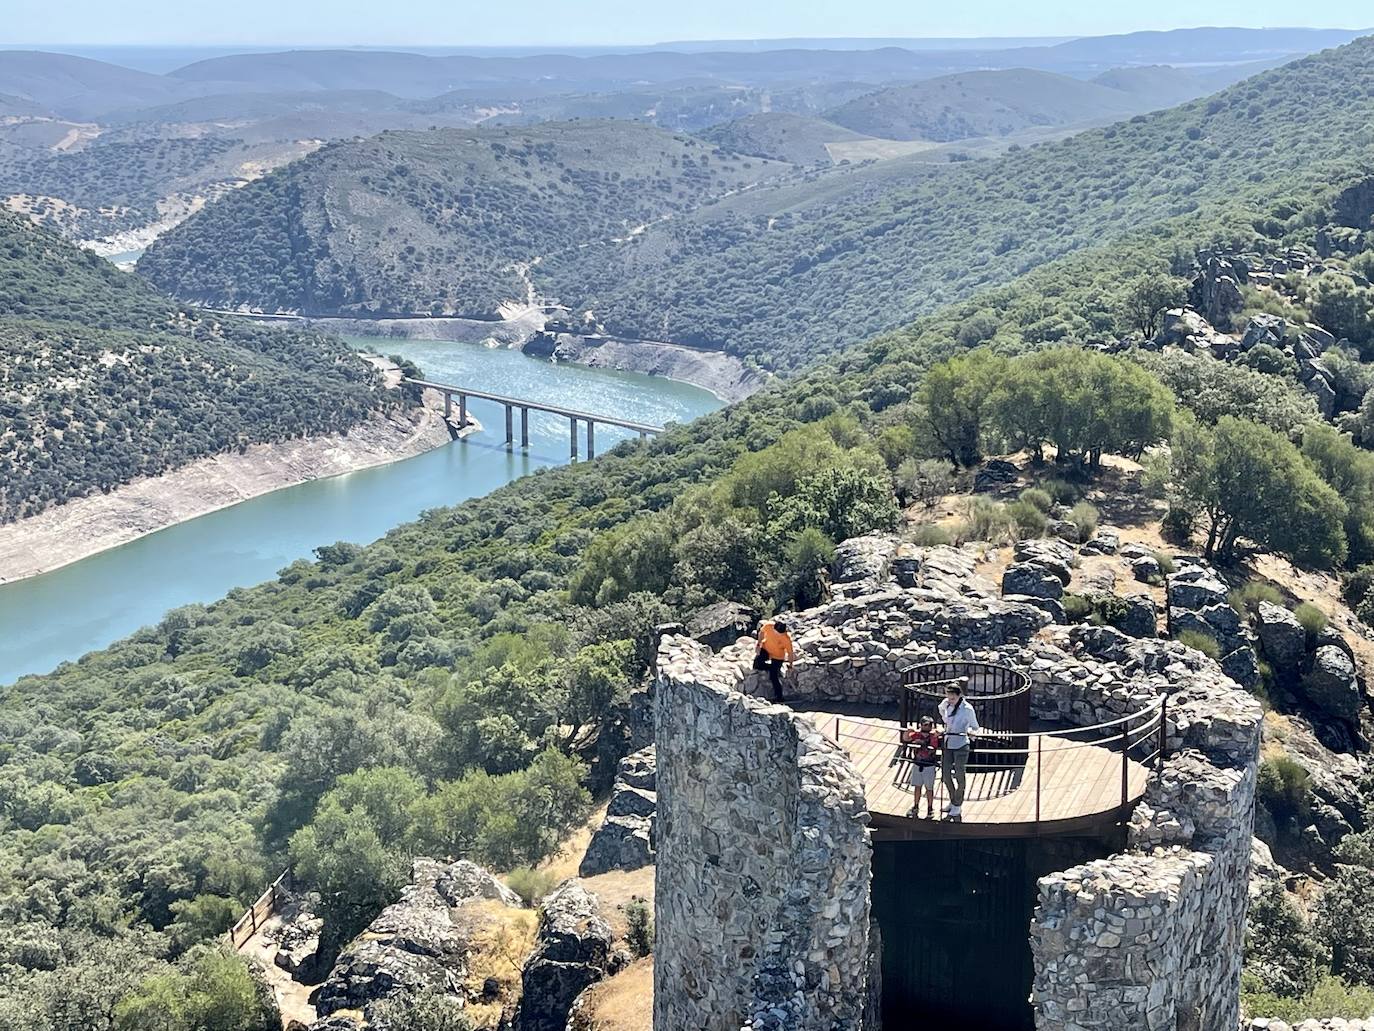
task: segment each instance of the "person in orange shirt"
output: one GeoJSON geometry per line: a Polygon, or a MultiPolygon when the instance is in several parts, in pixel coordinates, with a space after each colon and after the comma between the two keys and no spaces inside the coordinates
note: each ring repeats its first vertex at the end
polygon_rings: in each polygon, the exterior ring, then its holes
{"type": "Polygon", "coordinates": [[[761,626],[757,641],[758,647],[754,664],[756,669],[766,669],[773,689],[773,701],[781,703],[783,699],[781,672],[784,664],[790,669],[794,661],[794,648],[788,625],[783,619],[776,619],[761,626]]]}

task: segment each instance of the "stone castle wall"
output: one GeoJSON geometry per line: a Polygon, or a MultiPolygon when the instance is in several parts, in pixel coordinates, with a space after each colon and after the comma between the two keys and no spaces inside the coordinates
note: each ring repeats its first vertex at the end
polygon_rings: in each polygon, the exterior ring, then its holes
{"type": "Polygon", "coordinates": [[[658,827],[655,968],[655,1027],[707,1031],[873,1031],[865,1022],[870,976],[869,894],[871,863],[863,789],[845,754],[787,708],[767,705],[735,692],[729,670],[714,671],[703,648],[690,640],[672,637],[663,644],[657,688],[658,827]]]}
{"type": "Polygon", "coordinates": [[[1204,691],[1181,683],[1169,727],[1174,748],[1130,820],[1130,851],[1041,878],[1031,938],[1035,967],[1033,1000],[1038,1028],[1072,1028],[1084,1031],[1231,1031],[1239,1023],[1239,997],[1259,744],[1258,703],[1224,679],[1204,691]]]}
{"type": "MultiPolygon", "coordinates": [[[[1131,817],[1126,851],[1042,878],[1029,937],[1035,966],[1032,1000],[1037,1028],[1070,1031],[1232,1031],[1236,1027],[1261,714],[1258,703],[1202,654],[1173,641],[1131,638],[1109,627],[1049,626],[1040,608],[994,595],[958,550],[937,548],[908,561],[907,584],[871,582],[828,605],[791,616],[799,654],[789,699],[862,703],[893,702],[905,664],[959,657],[1005,663],[1030,673],[1035,717],[1084,727],[1107,722],[1167,698],[1167,760],[1131,817]]],[[[773,1029],[873,1031],[878,1019],[861,1008],[877,998],[879,977],[864,961],[877,936],[869,927],[869,862],[863,788],[844,754],[788,709],[745,696],[766,693],[768,684],[750,669],[753,645],[745,639],[714,656],[694,642],[671,638],[662,657],[657,699],[660,827],[656,967],[656,1028],[725,1031],[773,1029]]]]}

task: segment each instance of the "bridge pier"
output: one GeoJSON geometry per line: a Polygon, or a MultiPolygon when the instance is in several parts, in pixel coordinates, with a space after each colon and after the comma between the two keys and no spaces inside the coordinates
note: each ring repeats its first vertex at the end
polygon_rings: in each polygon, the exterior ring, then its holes
{"type": "Polygon", "coordinates": [[[444,415],[445,421],[450,421],[452,414],[452,393],[448,391],[443,391],[444,403],[444,415]]]}
{"type": "Polygon", "coordinates": [[[508,449],[513,445],[513,406],[508,404],[504,406],[505,408],[505,442],[508,449]]]}
{"type": "Polygon", "coordinates": [[[465,428],[468,426],[467,403],[467,394],[459,393],[459,406],[460,428],[465,428]]]}
{"type": "Polygon", "coordinates": [[[529,447],[529,408],[526,406],[521,406],[521,425],[522,449],[528,451],[529,447]]]}
{"type": "Polygon", "coordinates": [[[587,458],[591,459],[595,457],[595,441],[594,432],[595,422],[592,420],[587,420],[587,458]]]}
{"type": "Polygon", "coordinates": [[[578,445],[577,418],[570,416],[570,457],[575,461],[578,457],[578,445]]]}

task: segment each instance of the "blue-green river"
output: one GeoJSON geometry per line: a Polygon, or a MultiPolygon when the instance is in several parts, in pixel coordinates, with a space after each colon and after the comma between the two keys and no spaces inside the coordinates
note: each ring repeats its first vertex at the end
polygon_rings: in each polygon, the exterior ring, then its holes
{"type": "MultiPolygon", "coordinates": [[[[569,461],[568,420],[531,412],[531,452],[506,451],[503,407],[475,400],[469,408],[485,429],[463,441],[389,465],[290,487],[177,525],[40,576],[0,587],[0,685],[24,674],[47,671],[158,620],[168,609],[194,602],[211,602],[235,587],[259,583],[319,545],[340,540],[367,543],[425,510],[479,496],[537,468],[569,461]]],[[[661,378],[554,364],[512,351],[459,343],[352,338],[359,348],[408,357],[431,379],[625,419],[658,424],[687,421],[720,407],[721,402],[705,390],[661,378]]],[[[632,435],[599,425],[595,442],[599,453],[632,435]]]]}

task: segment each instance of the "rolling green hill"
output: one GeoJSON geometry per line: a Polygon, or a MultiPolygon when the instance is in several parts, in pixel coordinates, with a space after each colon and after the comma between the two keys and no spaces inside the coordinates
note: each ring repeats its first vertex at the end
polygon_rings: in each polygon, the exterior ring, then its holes
{"type": "Polygon", "coordinates": [[[591,310],[611,332],[654,337],[753,355],[780,367],[796,366],[857,336],[870,335],[1078,249],[1105,242],[1133,230],[1287,180],[1318,184],[1336,167],[1367,167],[1374,154],[1374,98],[1366,88],[1374,72],[1374,37],[1248,79],[1211,98],[985,161],[901,174],[904,158],[851,172],[844,190],[825,178],[760,188],[649,229],[626,244],[604,244],[554,256],[537,269],[537,285],[576,310],[591,310]]]}
{"type": "Polygon", "coordinates": [[[156,283],[186,299],[306,311],[490,313],[499,302],[524,295],[513,263],[541,259],[529,271],[538,293],[593,316],[608,332],[728,350],[779,368],[794,367],[853,338],[875,333],[1066,254],[1289,177],[1320,180],[1325,162],[1349,163],[1371,154],[1374,102],[1364,87],[1374,69],[1374,39],[1365,39],[1247,79],[1212,98],[976,162],[934,165],[919,156],[777,178],[741,192],[738,187],[777,171],[758,160],[711,155],[701,145],[645,127],[610,123],[465,133],[397,134],[330,148],[206,209],[152,248],[139,268],[156,283]],[[606,133],[636,155],[633,165],[607,160],[606,133]],[[528,163],[493,160],[501,131],[528,163]],[[618,184],[604,170],[611,163],[625,168],[618,184]]]}
{"type": "Polygon", "coordinates": [[[0,523],[37,512],[49,506],[250,443],[346,429],[380,407],[397,401],[382,389],[373,370],[340,341],[322,335],[280,331],[236,321],[224,323],[185,310],[132,276],[13,215],[0,214],[0,407],[0,523]]]}
{"type": "Polygon", "coordinates": [[[493,315],[502,303],[526,298],[527,287],[517,267],[559,250],[574,250],[604,238],[630,236],[640,228],[775,175],[786,166],[724,153],[710,144],[643,125],[609,121],[491,129],[388,133],[362,142],[334,144],[223,199],[161,238],[140,261],[139,273],[177,297],[222,306],[248,306],[315,313],[493,315]]]}
{"type": "Polygon", "coordinates": [[[867,139],[863,135],[824,119],[780,112],[768,112],[751,115],[707,129],[700,136],[727,150],[802,165],[823,165],[831,163],[832,157],[825,144],[867,139]]]}
{"type": "MultiPolygon", "coordinates": [[[[0,1025],[75,1031],[59,1017],[72,1004],[105,1012],[156,967],[149,957],[211,937],[289,860],[291,835],[321,814],[347,829],[349,888],[363,907],[388,900],[388,870],[419,850],[457,848],[488,863],[529,863],[556,845],[556,831],[577,814],[576,765],[539,748],[570,718],[609,721],[647,659],[635,646],[650,627],[720,598],[784,605],[812,560],[779,550],[768,512],[806,477],[837,466],[887,470],[914,452],[912,397],[931,363],[978,343],[1012,354],[1057,342],[1101,342],[1130,330],[1117,300],[1123,282],[1163,270],[1218,240],[1256,252],[1312,244],[1344,179],[1313,186],[1291,170],[1255,186],[1253,204],[1231,200],[1107,241],[828,359],[798,377],[642,446],[623,446],[593,462],[548,470],[455,508],[432,511],[370,546],[328,545],[267,583],[206,606],[187,606],[118,644],[44,676],[26,677],[0,696],[0,894],[0,931],[27,946],[0,955],[0,1025]],[[358,806],[330,790],[345,784],[355,795],[377,785],[414,837],[377,840],[358,806]],[[99,974],[113,965],[132,973],[116,982],[99,974]],[[586,681],[605,694],[573,695],[586,681]]],[[[970,248],[962,261],[975,267],[984,255],[970,248]]]]}
{"type": "Polygon", "coordinates": [[[1062,125],[1128,116],[1140,110],[1140,104],[1131,95],[1109,87],[1048,72],[1018,69],[976,72],[942,77],[886,89],[855,99],[827,113],[827,119],[863,135],[902,140],[921,139],[942,142],[985,136],[1005,136],[1033,126],[1062,125]]]}

